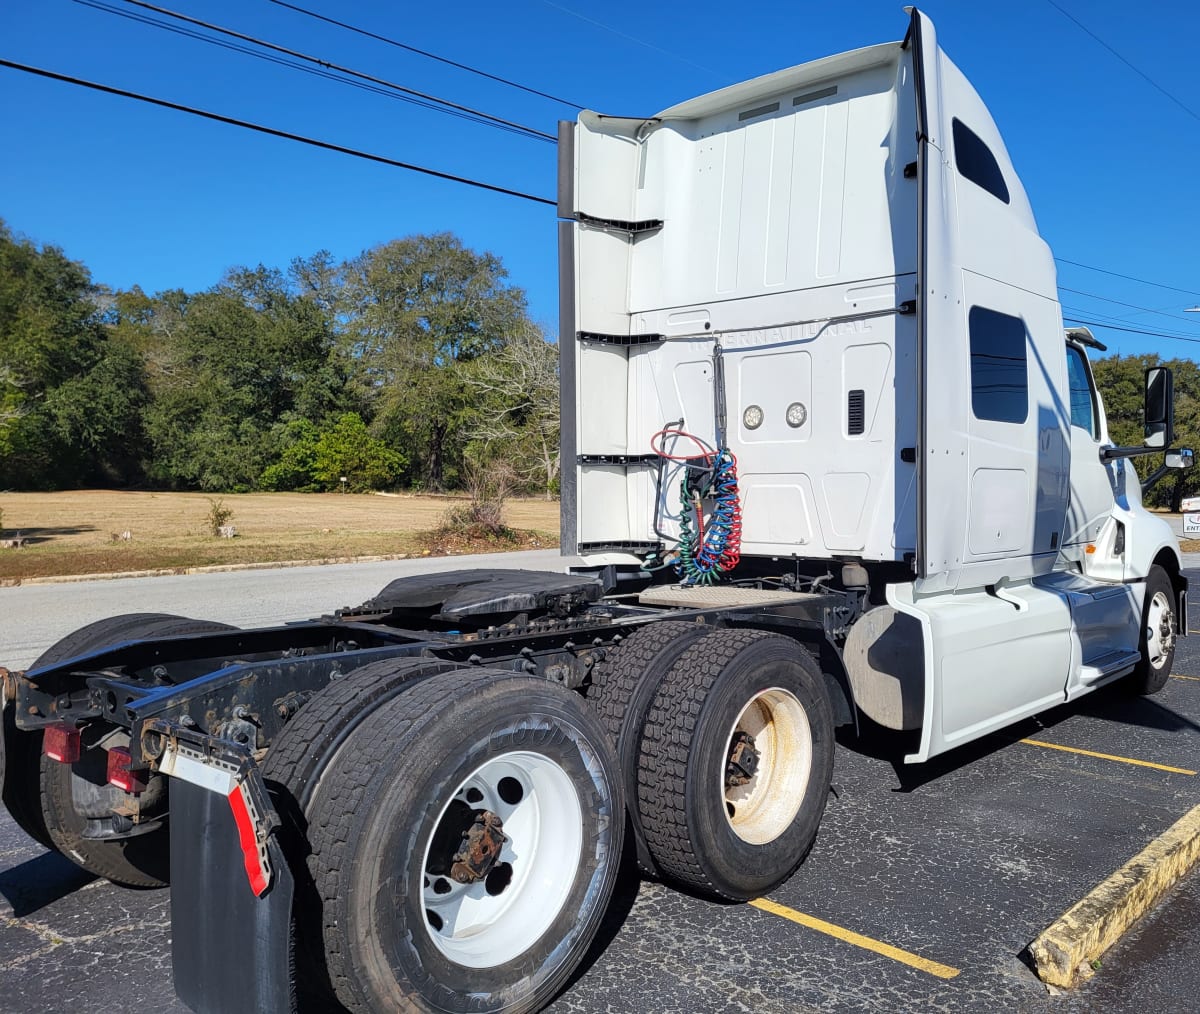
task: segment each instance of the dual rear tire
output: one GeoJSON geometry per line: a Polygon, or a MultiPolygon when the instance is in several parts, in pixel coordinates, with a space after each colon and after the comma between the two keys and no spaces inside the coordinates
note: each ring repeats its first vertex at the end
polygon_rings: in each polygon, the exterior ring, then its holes
{"type": "Polygon", "coordinates": [[[690,892],[718,900],[745,901],[766,894],[790,877],[812,848],[828,795],[834,756],[834,726],[822,674],[807,653],[793,639],[763,631],[699,628],[699,634],[678,623],[652,624],[630,637],[600,668],[589,696],[615,740],[626,783],[637,787],[630,797],[631,819],[654,872],[690,892]],[[637,752],[627,749],[632,736],[637,738],[637,752]]]}
{"type": "Polygon", "coordinates": [[[291,836],[290,860],[298,878],[296,918],[301,971],[349,1010],[521,1011],[538,1010],[567,982],[596,934],[618,875],[624,827],[619,769],[603,730],[579,696],[543,679],[505,671],[473,668],[430,673],[392,661],[373,674],[359,670],[313,699],[280,736],[276,772],[288,780],[272,786],[281,809],[292,799],[305,834],[291,836]],[[336,743],[301,786],[288,773],[288,753],[320,753],[292,742],[336,743]],[[365,707],[355,703],[374,681],[397,690],[365,707]]]}

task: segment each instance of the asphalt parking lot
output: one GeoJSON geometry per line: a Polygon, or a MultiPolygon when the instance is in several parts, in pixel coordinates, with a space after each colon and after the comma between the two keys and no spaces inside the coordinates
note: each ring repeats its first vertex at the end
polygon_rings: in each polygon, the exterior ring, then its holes
{"type": "MultiPolygon", "coordinates": [[[[1151,699],[1134,699],[1115,686],[921,766],[908,768],[899,761],[904,745],[878,737],[864,743],[847,736],[838,750],[832,794],[818,841],[808,861],[786,885],[755,906],[720,906],[681,895],[656,883],[628,880],[619,892],[591,962],[550,1009],[561,1012],[997,1011],[1191,1011],[1200,992],[1200,971],[1194,961],[1194,935],[1200,928],[1200,872],[1195,872],[1103,959],[1093,977],[1071,994],[1051,995],[1022,959],[1030,940],[1093,887],[1200,801],[1200,635],[1181,641],[1167,689],[1151,699]]],[[[183,1011],[171,990],[168,891],[130,891],[92,880],[60,856],[46,853],[23,835],[5,815],[0,816],[0,1008],[15,1011],[183,1011]]],[[[1192,605],[1190,628],[1200,634],[1200,605],[1192,605]]]]}

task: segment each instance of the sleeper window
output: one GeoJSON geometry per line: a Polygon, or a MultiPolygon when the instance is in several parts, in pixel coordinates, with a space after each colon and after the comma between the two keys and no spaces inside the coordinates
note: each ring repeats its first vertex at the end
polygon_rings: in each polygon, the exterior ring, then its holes
{"type": "Polygon", "coordinates": [[[972,410],[977,419],[1022,424],[1028,415],[1028,393],[1026,339],[1026,329],[1023,319],[974,305],[969,314],[972,410]]]}
{"type": "Polygon", "coordinates": [[[1009,193],[1003,174],[995,157],[984,141],[957,119],[952,122],[956,168],[961,175],[994,196],[1005,204],[1009,204],[1009,193]]]}

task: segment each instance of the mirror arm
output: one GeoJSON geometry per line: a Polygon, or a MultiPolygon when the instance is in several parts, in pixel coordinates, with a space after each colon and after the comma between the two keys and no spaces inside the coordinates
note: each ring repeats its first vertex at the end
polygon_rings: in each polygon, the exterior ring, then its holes
{"type": "Polygon", "coordinates": [[[1167,465],[1163,464],[1147,477],[1141,484],[1141,493],[1144,495],[1148,492],[1163,478],[1172,470],[1167,465]]]}
{"type": "Polygon", "coordinates": [[[1160,454],[1164,453],[1164,448],[1159,447],[1130,446],[1126,447],[1105,447],[1100,450],[1100,460],[1105,463],[1118,459],[1144,456],[1154,454],[1160,454]]]}

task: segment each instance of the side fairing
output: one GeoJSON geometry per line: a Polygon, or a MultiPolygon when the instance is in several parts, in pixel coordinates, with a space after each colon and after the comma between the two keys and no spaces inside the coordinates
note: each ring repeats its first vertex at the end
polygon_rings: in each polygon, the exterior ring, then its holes
{"type": "Polygon", "coordinates": [[[1037,230],[1025,193],[990,114],[968,81],[939,48],[932,23],[915,11],[909,38],[918,77],[920,213],[920,293],[918,301],[920,396],[920,492],[918,568],[922,592],[984,587],[1002,579],[1021,581],[1051,571],[1064,533],[1069,467],[1069,410],[1059,393],[1066,388],[1062,330],[1053,257],[1037,230]]]}

